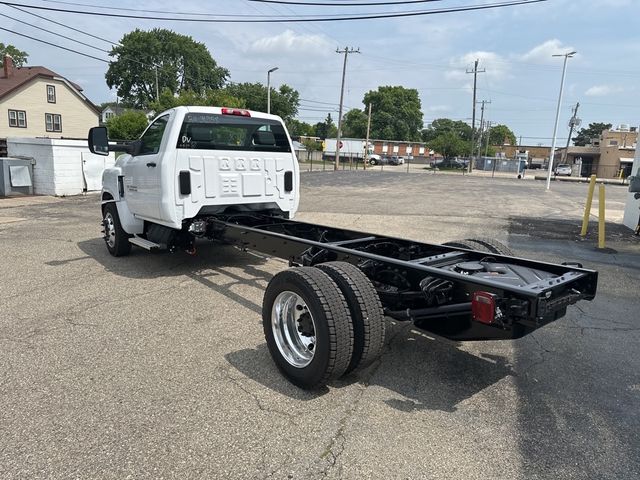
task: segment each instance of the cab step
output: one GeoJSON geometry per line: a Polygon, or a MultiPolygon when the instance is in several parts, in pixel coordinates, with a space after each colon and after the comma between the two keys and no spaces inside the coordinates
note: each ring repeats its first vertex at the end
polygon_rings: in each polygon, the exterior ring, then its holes
{"type": "Polygon", "coordinates": [[[148,240],[137,236],[129,237],[129,242],[133,244],[143,248],[150,251],[156,250],[161,248],[161,245],[148,240]]]}

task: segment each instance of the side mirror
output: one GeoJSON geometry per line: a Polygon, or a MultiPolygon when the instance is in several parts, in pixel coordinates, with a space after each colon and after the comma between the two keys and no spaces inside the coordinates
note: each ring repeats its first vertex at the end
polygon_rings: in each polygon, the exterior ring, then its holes
{"type": "Polygon", "coordinates": [[[132,156],[136,156],[140,154],[142,147],[142,141],[140,140],[136,140],[129,144],[129,149],[127,153],[128,153],[132,156]]]}
{"type": "Polygon", "coordinates": [[[93,153],[98,155],[107,156],[109,153],[109,149],[107,129],[106,127],[92,127],[89,131],[88,138],[88,142],[89,150],[93,153]]]}

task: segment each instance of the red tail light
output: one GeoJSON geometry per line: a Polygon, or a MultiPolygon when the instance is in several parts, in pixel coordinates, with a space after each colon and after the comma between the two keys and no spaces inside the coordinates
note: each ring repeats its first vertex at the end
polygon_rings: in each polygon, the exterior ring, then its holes
{"type": "Polygon", "coordinates": [[[226,108],[226,107],[221,109],[223,115],[233,115],[240,116],[251,117],[250,111],[248,110],[233,108],[226,108]]]}
{"type": "Polygon", "coordinates": [[[490,324],[494,322],[496,309],[495,302],[495,296],[488,292],[478,291],[473,293],[471,305],[472,311],[472,319],[486,324],[490,324]]]}

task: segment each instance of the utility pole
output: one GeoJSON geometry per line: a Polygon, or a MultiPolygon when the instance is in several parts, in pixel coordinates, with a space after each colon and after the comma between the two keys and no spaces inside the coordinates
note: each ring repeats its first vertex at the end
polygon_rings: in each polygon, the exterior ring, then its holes
{"type": "Polygon", "coordinates": [[[339,166],[340,158],[340,147],[341,137],[342,119],[343,105],[344,89],[346,70],[347,60],[348,54],[353,53],[360,53],[359,48],[357,49],[347,47],[343,50],[336,49],[336,53],[340,54],[344,53],[344,59],[342,75],[341,90],[339,108],[339,113],[337,134],[336,145],[336,153],[334,166],[334,170],[338,170],[339,166]]]}
{"type": "MultiPolygon", "coordinates": [[[[484,116],[485,104],[489,103],[490,105],[491,101],[482,100],[482,101],[478,103],[481,103],[481,109],[480,130],[480,135],[479,142],[475,142],[478,144],[478,154],[479,156],[482,146],[482,140],[484,125],[484,116]]],[[[472,157],[475,150],[475,144],[472,150],[472,157]]]]}
{"type": "Polygon", "coordinates": [[[158,68],[156,64],[155,66],[155,70],[156,96],[156,100],[159,104],[159,91],[158,72],[158,68]]]}
{"type": "Polygon", "coordinates": [[[579,102],[577,102],[573,110],[573,115],[569,121],[569,125],[570,129],[568,138],[567,139],[566,147],[563,153],[562,158],[562,163],[565,164],[568,153],[569,144],[573,133],[573,129],[581,124],[581,120],[577,117],[577,113],[579,106],[579,102]]]}
{"type": "Polygon", "coordinates": [[[472,73],[474,74],[473,95],[472,125],[471,148],[471,157],[469,163],[468,171],[471,172],[473,168],[473,153],[475,145],[475,126],[476,104],[477,78],[477,73],[484,73],[486,69],[478,70],[479,59],[476,59],[473,70],[466,70],[466,74],[472,73]]]}
{"type": "Polygon", "coordinates": [[[491,124],[492,122],[491,121],[487,121],[486,135],[485,144],[485,157],[489,156],[488,155],[488,150],[490,135],[491,124]]]}
{"type": "Polygon", "coordinates": [[[365,154],[363,163],[363,167],[366,171],[366,167],[369,155],[368,147],[369,141],[370,130],[371,116],[371,103],[369,103],[368,106],[368,116],[367,129],[365,147],[365,154]]]}

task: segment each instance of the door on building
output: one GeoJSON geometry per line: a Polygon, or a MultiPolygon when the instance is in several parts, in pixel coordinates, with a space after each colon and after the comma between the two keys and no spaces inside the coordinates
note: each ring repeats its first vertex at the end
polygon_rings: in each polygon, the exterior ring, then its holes
{"type": "Polygon", "coordinates": [[[582,177],[587,177],[591,176],[593,167],[593,158],[591,157],[583,157],[582,159],[582,163],[580,175],[582,177]]]}
{"type": "Polygon", "coordinates": [[[89,152],[82,152],[81,154],[83,179],[85,191],[97,191],[102,189],[102,175],[106,165],[106,157],[100,155],[96,155],[89,152]]]}

